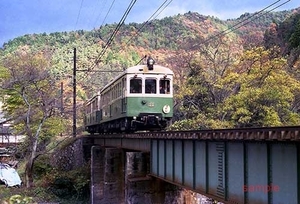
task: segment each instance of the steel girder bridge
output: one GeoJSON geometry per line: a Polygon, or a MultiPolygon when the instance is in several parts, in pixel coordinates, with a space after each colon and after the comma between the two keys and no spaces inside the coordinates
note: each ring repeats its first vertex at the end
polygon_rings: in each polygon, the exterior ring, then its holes
{"type": "Polygon", "coordinates": [[[130,134],[116,134],[96,135],[88,136],[94,145],[106,147],[113,147],[150,153],[150,175],[152,176],[212,198],[224,203],[245,204],[263,204],[268,203],[281,204],[293,204],[300,203],[299,184],[300,186],[300,127],[275,127],[273,128],[218,129],[210,130],[188,131],[164,132],[153,132],[130,134]]]}

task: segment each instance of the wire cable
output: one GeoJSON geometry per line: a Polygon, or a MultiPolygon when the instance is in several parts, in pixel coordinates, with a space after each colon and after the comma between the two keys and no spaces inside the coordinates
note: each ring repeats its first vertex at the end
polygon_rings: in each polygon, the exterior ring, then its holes
{"type": "MultiPolygon", "coordinates": [[[[100,25],[100,29],[102,27],[107,18],[107,17],[111,10],[115,2],[115,0],[113,0],[108,10],[108,11],[105,16],[101,24],[100,25]]],[[[100,15],[99,15],[97,19],[98,22],[98,19],[100,15]]],[[[105,3],[106,5],[106,0],[105,3]]],[[[95,23],[96,25],[96,22],[95,23]]]]}
{"type": "Polygon", "coordinates": [[[86,70],[79,70],[86,73],[85,74],[82,78],[85,78],[89,72],[94,72],[94,68],[101,62],[101,58],[103,57],[109,46],[110,46],[114,39],[117,33],[123,24],[132,8],[136,2],[138,0],[132,0],[129,5],[127,9],[124,13],[121,19],[113,32],[105,45],[96,59],[92,66],[86,70]]]}
{"type": "Polygon", "coordinates": [[[112,34],[105,45],[100,53],[96,59],[94,64],[91,69],[92,69],[100,62],[102,57],[103,57],[108,48],[111,44],[113,41],[117,33],[123,24],[129,13],[133,6],[136,2],[138,0],[132,0],[130,4],[122,17],[120,21],[116,27],[112,34]]]}
{"type": "MultiPolygon", "coordinates": [[[[272,9],[268,11],[264,12],[267,9],[273,6],[282,0],[277,0],[277,1],[266,7],[258,12],[255,13],[242,21],[237,23],[231,27],[214,35],[203,41],[200,43],[206,43],[220,36],[223,36],[232,32],[243,26],[248,24],[272,11],[282,6],[292,0],[288,0],[272,9]]],[[[194,47],[197,45],[193,46],[194,47]]]]}
{"type": "Polygon", "coordinates": [[[94,7],[93,14],[90,16],[96,16],[96,21],[95,19],[94,23],[92,23],[92,19],[89,19],[90,24],[91,22],[91,27],[95,28],[95,26],[103,11],[106,5],[107,1],[108,0],[103,1],[105,2],[101,4],[101,5],[100,7],[101,0],[98,0],[96,5],[94,7]],[[100,10],[98,9],[101,8],[100,10]]]}
{"type": "Polygon", "coordinates": [[[80,6],[79,11],[77,17],[76,24],[75,25],[75,29],[73,30],[76,30],[79,19],[80,16],[83,3],[84,0],[82,0],[80,6]]]}
{"type": "Polygon", "coordinates": [[[142,31],[145,26],[155,19],[156,19],[159,14],[160,16],[160,14],[172,1],[172,0],[167,4],[165,3],[169,0],[165,0],[161,6],[149,17],[147,21],[142,24],[142,25],[132,37],[125,43],[120,50],[120,51],[124,49],[126,45],[127,46],[132,39],[133,41],[133,38],[137,37],[141,31],[142,31]],[[158,12],[164,5],[165,4],[166,4],[164,8],[158,13],[158,12]],[[157,12],[158,14],[155,17],[155,15],[157,12]]]}

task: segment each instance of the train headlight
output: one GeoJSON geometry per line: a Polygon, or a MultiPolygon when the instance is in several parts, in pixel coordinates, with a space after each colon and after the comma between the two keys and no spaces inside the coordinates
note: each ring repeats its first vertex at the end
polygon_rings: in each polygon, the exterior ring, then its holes
{"type": "Polygon", "coordinates": [[[153,58],[149,57],[148,56],[147,63],[148,70],[153,70],[153,68],[155,61],[154,62],[153,58]]]}
{"type": "Polygon", "coordinates": [[[164,105],[162,110],[163,110],[164,113],[167,114],[169,113],[171,109],[169,105],[164,105]]]}

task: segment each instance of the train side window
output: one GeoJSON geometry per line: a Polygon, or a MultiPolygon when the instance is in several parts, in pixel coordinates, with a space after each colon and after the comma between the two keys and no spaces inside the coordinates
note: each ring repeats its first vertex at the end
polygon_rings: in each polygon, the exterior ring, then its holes
{"type": "Polygon", "coordinates": [[[130,93],[142,93],[142,79],[132,78],[130,81],[130,93]]]}
{"type": "Polygon", "coordinates": [[[126,78],[123,78],[122,81],[122,97],[125,97],[126,95],[127,88],[126,87],[126,78]]]}
{"type": "Polygon", "coordinates": [[[91,112],[92,106],[91,108],[91,103],[88,103],[86,106],[86,114],[90,114],[92,111],[91,112]]]}
{"type": "Polygon", "coordinates": [[[160,82],[160,94],[169,94],[170,92],[170,80],[168,79],[161,79],[160,82]]]}
{"type": "Polygon", "coordinates": [[[121,80],[118,84],[118,99],[121,95],[121,91],[122,93],[121,89],[122,91],[121,84],[121,80]]]}
{"type": "Polygon", "coordinates": [[[96,106],[97,102],[98,101],[94,100],[92,102],[92,111],[93,113],[96,109],[96,106]]]}
{"type": "Polygon", "coordinates": [[[152,93],[156,93],[156,79],[146,79],[145,82],[145,93],[148,94],[152,93]]]}

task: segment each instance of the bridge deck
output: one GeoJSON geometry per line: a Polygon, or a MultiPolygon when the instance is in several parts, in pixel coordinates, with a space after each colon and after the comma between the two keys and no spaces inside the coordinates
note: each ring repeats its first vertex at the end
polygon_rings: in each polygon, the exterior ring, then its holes
{"type": "Polygon", "coordinates": [[[300,127],[281,127],[279,128],[248,128],[246,129],[186,131],[180,132],[160,132],[129,134],[114,134],[88,137],[94,144],[109,147],[117,147],[126,149],[150,152],[150,174],[166,181],[183,187],[213,198],[225,203],[249,203],[253,204],[272,203],[300,203],[299,184],[300,186],[300,143],[298,143],[300,136],[300,127]]]}

